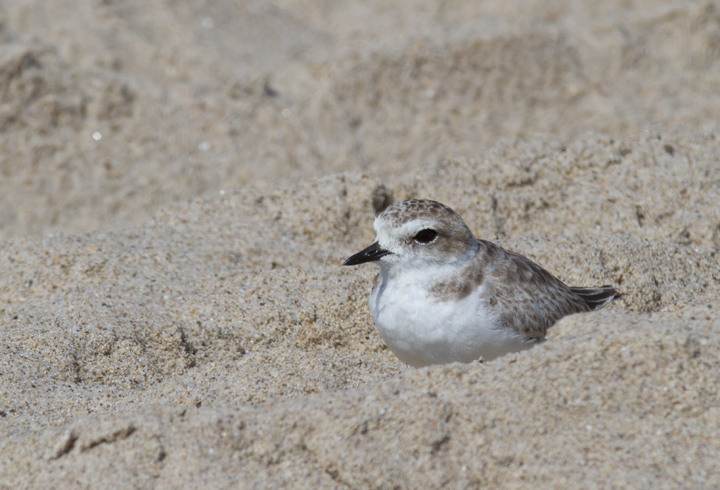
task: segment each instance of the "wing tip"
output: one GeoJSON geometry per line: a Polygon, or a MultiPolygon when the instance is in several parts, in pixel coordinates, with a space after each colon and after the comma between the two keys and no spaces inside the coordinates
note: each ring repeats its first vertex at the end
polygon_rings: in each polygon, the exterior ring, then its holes
{"type": "Polygon", "coordinates": [[[588,306],[592,310],[598,310],[610,303],[623,297],[623,294],[610,285],[605,285],[600,287],[582,288],[571,288],[571,291],[580,297],[588,306]]]}

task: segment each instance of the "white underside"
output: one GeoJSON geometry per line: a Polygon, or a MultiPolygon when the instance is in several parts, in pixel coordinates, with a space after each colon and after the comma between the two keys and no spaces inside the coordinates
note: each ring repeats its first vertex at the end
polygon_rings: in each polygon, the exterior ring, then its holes
{"type": "Polygon", "coordinates": [[[461,362],[467,363],[482,358],[489,361],[510,352],[515,352],[529,348],[533,343],[510,328],[501,327],[499,319],[483,296],[483,285],[462,300],[441,301],[428,296],[427,284],[432,284],[433,275],[427,270],[414,272],[406,271],[389,279],[381,266],[381,285],[373,291],[369,300],[371,312],[380,335],[395,355],[402,361],[416,367],[434,364],[461,362]]]}

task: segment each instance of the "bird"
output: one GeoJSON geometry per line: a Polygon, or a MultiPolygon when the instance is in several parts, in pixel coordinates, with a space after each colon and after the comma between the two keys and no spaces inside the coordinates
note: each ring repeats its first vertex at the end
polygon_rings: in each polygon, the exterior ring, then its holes
{"type": "Polygon", "coordinates": [[[611,286],[589,287],[570,287],[527,257],[505,249],[493,242],[476,238],[460,216],[451,208],[439,202],[425,199],[411,199],[391,205],[376,217],[373,225],[377,236],[374,243],[345,260],[343,266],[353,266],[371,262],[380,266],[369,297],[370,310],[380,336],[398,359],[414,367],[457,362],[491,361],[506,354],[527,349],[543,341],[549,327],[567,315],[598,310],[623,295],[611,286]]]}

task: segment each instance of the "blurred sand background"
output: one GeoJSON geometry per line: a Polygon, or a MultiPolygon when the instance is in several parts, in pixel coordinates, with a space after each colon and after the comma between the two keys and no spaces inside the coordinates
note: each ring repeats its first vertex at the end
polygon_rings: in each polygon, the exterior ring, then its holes
{"type": "Polygon", "coordinates": [[[0,488],[715,488],[720,486],[720,46],[720,3],[703,1],[377,1],[13,0],[0,4],[0,488]],[[341,260],[372,242],[372,217],[388,203],[411,197],[435,198],[455,208],[476,234],[529,256],[573,286],[615,284],[626,296],[602,312],[565,318],[552,329],[548,343],[489,363],[410,369],[395,359],[375,330],[366,302],[375,268],[342,269],[341,260]]]}

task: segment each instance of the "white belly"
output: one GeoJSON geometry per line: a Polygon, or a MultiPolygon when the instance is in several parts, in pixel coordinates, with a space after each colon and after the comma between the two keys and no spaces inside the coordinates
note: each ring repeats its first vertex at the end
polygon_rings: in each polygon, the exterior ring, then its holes
{"type": "Polygon", "coordinates": [[[400,360],[416,367],[455,362],[472,362],[481,357],[488,361],[507,353],[519,351],[530,347],[533,343],[511,329],[501,327],[499,319],[483,296],[483,286],[460,301],[440,301],[428,296],[426,288],[410,276],[405,281],[401,278],[385,281],[372,292],[369,302],[372,314],[381,337],[400,360]]]}

